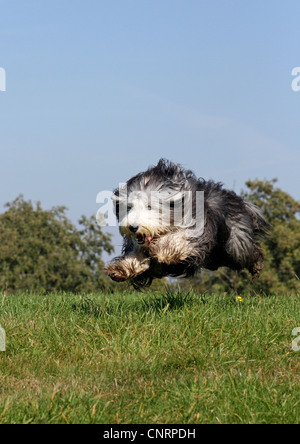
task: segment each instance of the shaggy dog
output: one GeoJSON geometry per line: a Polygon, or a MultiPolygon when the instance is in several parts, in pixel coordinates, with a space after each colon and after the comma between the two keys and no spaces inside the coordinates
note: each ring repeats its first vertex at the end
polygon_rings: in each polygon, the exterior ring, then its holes
{"type": "Polygon", "coordinates": [[[146,171],[138,174],[114,191],[113,198],[115,211],[119,224],[120,232],[124,240],[122,255],[106,265],[105,272],[112,279],[119,282],[129,279],[136,289],[150,284],[154,278],[161,278],[165,276],[182,277],[192,276],[196,271],[202,268],[213,270],[226,266],[235,270],[248,269],[253,276],[258,276],[263,266],[263,256],[259,241],[267,232],[269,226],[258,208],[244,200],[234,192],[222,188],[222,184],[196,178],[192,171],[183,169],[180,165],[161,159],[155,167],[151,167],[146,171]]]}

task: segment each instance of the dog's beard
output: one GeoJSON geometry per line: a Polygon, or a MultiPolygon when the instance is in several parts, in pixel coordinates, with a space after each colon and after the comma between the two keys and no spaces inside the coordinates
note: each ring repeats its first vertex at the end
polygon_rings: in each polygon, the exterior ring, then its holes
{"type": "Polygon", "coordinates": [[[179,229],[189,229],[194,223],[192,216],[192,192],[183,192],[169,188],[163,189],[159,192],[150,190],[149,193],[142,191],[133,191],[127,194],[127,187],[119,191],[119,195],[114,198],[116,212],[119,222],[120,231],[121,235],[126,237],[139,246],[149,247],[155,240],[171,232],[175,232],[179,229]]]}
{"type": "Polygon", "coordinates": [[[126,236],[128,239],[133,240],[137,244],[144,247],[149,247],[153,243],[160,237],[171,232],[176,231],[176,227],[168,226],[166,227],[161,225],[153,227],[146,226],[139,226],[138,232],[134,233],[130,231],[128,226],[120,226],[120,232],[122,236],[126,236]]]}

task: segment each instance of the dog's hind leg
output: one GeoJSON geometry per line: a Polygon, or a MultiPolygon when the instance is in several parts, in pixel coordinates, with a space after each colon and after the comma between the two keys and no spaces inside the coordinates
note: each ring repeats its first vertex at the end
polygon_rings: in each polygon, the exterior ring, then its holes
{"type": "Polygon", "coordinates": [[[227,221],[227,225],[230,231],[229,237],[227,242],[225,246],[225,250],[229,255],[236,263],[240,264],[242,269],[246,264],[250,254],[251,256],[253,249],[253,243],[251,235],[252,233],[252,228],[250,222],[246,219],[241,218],[237,220],[230,219],[230,221],[227,221]]]}
{"type": "Polygon", "coordinates": [[[259,275],[260,271],[263,267],[263,255],[261,247],[255,242],[251,220],[246,217],[228,221],[227,222],[228,227],[230,230],[229,238],[226,244],[225,249],[230,259],[230,264],[231,268],[239,269],[247,268],[254,277],[259,275]]]}
{"type": "Polygon", "coordinates": [[[259,245],[254,245],[253,259],[251,264],[248,267],[249,272],[251,273],[253,278],[259,277],[260,273],[260,272],[263,268],[264,260],[262,249],[259,245]]]}

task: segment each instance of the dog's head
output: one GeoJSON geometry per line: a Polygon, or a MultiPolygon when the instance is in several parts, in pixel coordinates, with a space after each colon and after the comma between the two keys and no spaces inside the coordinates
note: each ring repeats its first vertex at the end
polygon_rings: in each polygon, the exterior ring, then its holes
{"type": "Polygon", "coordinates": [[[192,172],[184,170],[180,165],[161,159],[155,167],[151,167],[146,171],[135,176],[115,190],[113,196],[115,211],[119,223],[120,233],[125,236],[131,239],[138,244],[145,247],[149,246],[154,239],[168,232],[173,231],[191,226],[193,209],[192,200],[192,192],[193,184],[196,180],[192,172]]]}

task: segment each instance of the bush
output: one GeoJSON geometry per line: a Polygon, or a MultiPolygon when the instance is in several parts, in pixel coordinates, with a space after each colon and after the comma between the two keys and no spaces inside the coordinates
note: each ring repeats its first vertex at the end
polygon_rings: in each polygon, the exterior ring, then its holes
{"type": "Polygon", "coordinates": [[[55,207],[47,211],[43,210],[39,202],[34,206],[31,201],[25,201],[22,195],[12,202],[5,205],[7,209],[0,217],[0,289],[12,291],[22,290],[43,291],[51,291],[55,290],[72,292],[101,290],[111,288],[111,283],[102,272],[103,264],[101,258],[103,250],[111,254],[113,248],[110,235],[104,234],[96,222],[95,217],[88,218],[83,215],[79,221],[79,230],[67,219],[65,207],[55,207]]]}

